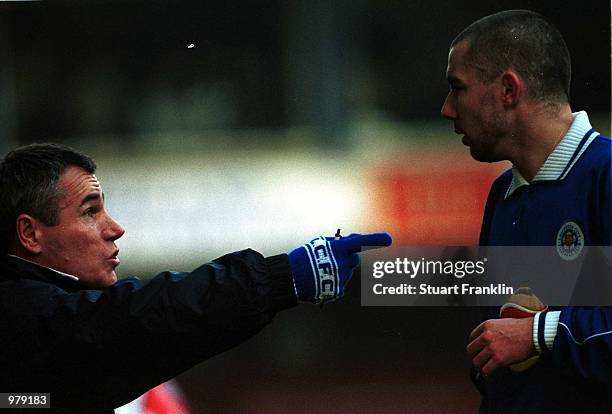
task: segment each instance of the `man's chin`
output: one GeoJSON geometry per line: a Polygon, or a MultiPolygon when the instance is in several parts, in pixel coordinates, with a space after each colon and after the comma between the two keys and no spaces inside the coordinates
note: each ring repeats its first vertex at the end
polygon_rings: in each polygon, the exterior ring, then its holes
{"type": "Polygon", "coordinates": [[[115,271],[113,270],[110,275],[106,278],[105,279],[104,286],[102,287],[108,287],[112,285],[117,282],[117,278],[118,279],[115,271]]]}
{"type": "Polygon", "coordinates": [[[117,276],[114,270],[112,272],[104,274],[94,278],[90,279],[86,279],[80,278],[80,283],[84,286],[95,289],[101,289],[112,286],[113,284],[117,282],[117,276]]]}

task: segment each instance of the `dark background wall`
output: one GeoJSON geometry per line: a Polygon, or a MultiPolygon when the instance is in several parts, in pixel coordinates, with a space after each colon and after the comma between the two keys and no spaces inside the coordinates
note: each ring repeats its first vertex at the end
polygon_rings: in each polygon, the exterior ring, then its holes
{"type": "Polygon", "coordinates": [[[543,13],[563,32],[573,57],[572,105],[577,108],[608,113],[610,82],[609,2],[497,1],[348,1],[344,0],[244,1],[107,1],[50,1],[0,4],[5,116],[10,137],[18,142],[47,138],[105,135],[126,138],[145,132],[182,129],[203,130],[214,128],[286,128],[293,125],[315,125],[330,136],[359,115],[374,112],[398,121],[436,118],[447,87],[444,75],[448,44],[463,27],[477,18],[505,8],[528,8],[543,13]]]}

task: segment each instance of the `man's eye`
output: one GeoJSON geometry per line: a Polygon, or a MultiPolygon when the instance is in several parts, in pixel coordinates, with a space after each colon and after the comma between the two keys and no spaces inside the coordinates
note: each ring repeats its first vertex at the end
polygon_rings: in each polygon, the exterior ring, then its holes
{"type": "Polygon", "coordinates": [[[91,208],[87,208],[84,212],[84,215],[91,216],[93,216],[94,215],[96,211],[94,207],[89,207],[91,208]]]}

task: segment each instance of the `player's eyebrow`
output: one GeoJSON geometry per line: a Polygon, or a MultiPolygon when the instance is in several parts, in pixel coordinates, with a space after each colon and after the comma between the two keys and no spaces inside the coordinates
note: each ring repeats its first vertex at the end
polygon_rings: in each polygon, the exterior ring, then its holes
{"type": "Polygon", "coordinates": [[[88,194],[82,201],[81,200],[80,206],[82,206],[88,202],[90,201],[97,200],[101,199],[103,202],[104,198],[104,193],[96,192],[88,194]]]}

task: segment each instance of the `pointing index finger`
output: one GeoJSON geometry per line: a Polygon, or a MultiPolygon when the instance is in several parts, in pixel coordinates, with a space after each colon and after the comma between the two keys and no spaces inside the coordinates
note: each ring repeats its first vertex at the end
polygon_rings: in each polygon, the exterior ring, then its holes
{"type": "Polygon", "coordinates": [[[392,241],[391,236],[387,233],[383,232],[381,233],[375,233],[360,235],[350,238],[345,239],[349,244],[349,249],[351,250],[358,251],[360,247],[365,246],[370,246],[385,247],[391,245],[392,241]]]}

